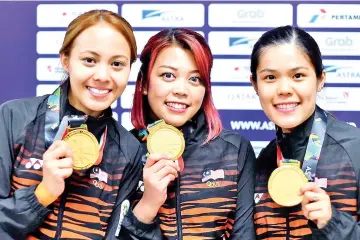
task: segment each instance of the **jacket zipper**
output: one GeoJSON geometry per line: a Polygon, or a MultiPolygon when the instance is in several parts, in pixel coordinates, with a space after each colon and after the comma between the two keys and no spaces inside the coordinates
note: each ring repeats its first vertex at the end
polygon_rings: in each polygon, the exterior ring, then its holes
{"type": "Polygon", "coordinates": [[[178,235],[177,239],[180,240],[182,240],[183,239],[182,234],[182,225],[181,214],[180,197],[180,173],[178,172],[177,182],[175,199],[176,201],[176,213],[177,231],[178,235]]]}
{"type": "Polygon", "coordinates": [[[287,228],[286,233],[286,239],[289,240],[290,238],[290,231],[289,216],[289,212],[287,212],[286,219],[286,230],[287,228]]]}
{"type": "Polygon", "coordinates": [[[62,195],[61,196],[59,208],[59,210],[57,222],[57,229],[55,237],[57,240],[61,239],[62,228],[62,224],[63,216],[66,200],[68,194],[67,190],[67,186],[68,184],[66,180],[65,182],[65,189],[62,195]]]}

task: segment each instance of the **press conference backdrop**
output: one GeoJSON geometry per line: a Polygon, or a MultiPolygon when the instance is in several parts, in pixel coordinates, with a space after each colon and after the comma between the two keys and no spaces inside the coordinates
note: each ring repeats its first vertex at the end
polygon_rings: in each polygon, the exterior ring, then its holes
{"type": "MultiPolygon", "coordinates": [[[[327,77],[326,87],[318,97],[318,104],[333,113],[340,119],[354,125],[360,125],[360,5],[356,2],[339,2],[271,1],[262,2],[250,1],[177,1],[157,1],[61,2],[34,2],[0,2],[0,64],[1,72],[0,103],[11,99],[35,96],[50,93],[57,87],[58,82],[64,78],[64,72],[60,64],[58,53],[63,40],[66,28],[70,21],[82,13],[92,9],[107,9],[118,13],[128,20],[134,28],[139,54],[150,36],[164,28],[181,27],[193,29],[205,36],[214,54],[214,66],[212,71],[213,97],[215,104],[221,115],[224,127],[240,133],[251,141],[257,153],[274,135],[275,126],[265,115],[261,109],[258,98],[249,82],[249,56],[254,44],[264,31],[283,25],[292,25],[302,27],[310,33],[318,43],[322,51],[327,77]]],[[[140,64],[138,60],[133,66],[128,85],[122,96],[113,105],[114,115],[127,129],[131,129],[130,114],[135,81],[140,64]]]]}

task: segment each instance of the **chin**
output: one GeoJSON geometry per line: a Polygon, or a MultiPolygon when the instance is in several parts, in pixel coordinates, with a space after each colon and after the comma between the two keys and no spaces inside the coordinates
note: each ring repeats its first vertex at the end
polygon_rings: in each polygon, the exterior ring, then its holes
{"type": "Polygon", "coordinates": [[[275,123],[275,124],[281,128],[290,129],[291,129],[295,128],[301,124],[299,121],[282,121],[275,123]]]}
{"type": "Polygon", "coordinates": [[[85,106],[92,111],[94,111],[98,112],[103,111],[109,107],[107,106],[111,106],[110,105],[104,104],[99,104],[93,103],[95,104],[92,104],[88,106],[85,106]]]}
{"type": "Polygon", "coordinates": [[[166,123],[175,127],[180,127],[184,125],[186,123],[182,121],[178,121],[166,120],[165,118],[165,121],[166,123]]]}

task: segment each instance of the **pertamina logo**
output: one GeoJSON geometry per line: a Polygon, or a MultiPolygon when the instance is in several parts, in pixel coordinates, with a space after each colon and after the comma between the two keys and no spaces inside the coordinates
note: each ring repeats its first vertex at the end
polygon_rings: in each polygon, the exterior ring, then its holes
{"type": "Polygon", "coordinates": [[[310,21],[310,23],[314,23],[319,19],[325,20],[327,15],[326,12],[326,10],[324,9],[320,9],[318,14],[313,15],[310,21]]]}
{"type": "Polygon", "coordinates": [[[345,20],[348,21],[356,21],[360,20],[360,15],[358,14],[351,14],[345,13],[335,14],[331,14],[323,8],[321,8],[317,14],[313,15],[310,21],[308,22],[313,23],[323,20],[324,20],[343,21],[345,20]]]}

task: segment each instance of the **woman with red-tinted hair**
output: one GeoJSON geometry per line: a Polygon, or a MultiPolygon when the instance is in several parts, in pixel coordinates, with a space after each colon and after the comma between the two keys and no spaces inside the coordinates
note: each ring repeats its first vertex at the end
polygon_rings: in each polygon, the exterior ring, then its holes
{"type": "MultiPolygon", "coordinates": [[[[127,213],[122,225],[123,237],[126,233],[134,239],[255,239],[253,220],[254,168],[255,155],[250,142],[239,135],[223,129],[219,115],[212,101],[210,75],[213,60],[211,51],[204,38],[196,32],[185,29],[171,29],[162,31],[151,37],[141,54],[140,59],[142,64],[137,79],[132,112],[132,122],[135,128],[132,132],[142,143],[144,150],[143,164],[144,162],[143,179],[139,184],[135,207],[127,213]],[[185,148],[183,154],[175,161],[169,161],[171,155],[155,152],[147,155],[147,147],[148,129],[159,124],[159,119],[180,130],[185,140],[185,148]],[[142,226],[142,236],[136,236],[135,226],[142,226]]],[[[172,140],[165,137],[157,142],[160,148],[172,140]]]]}

